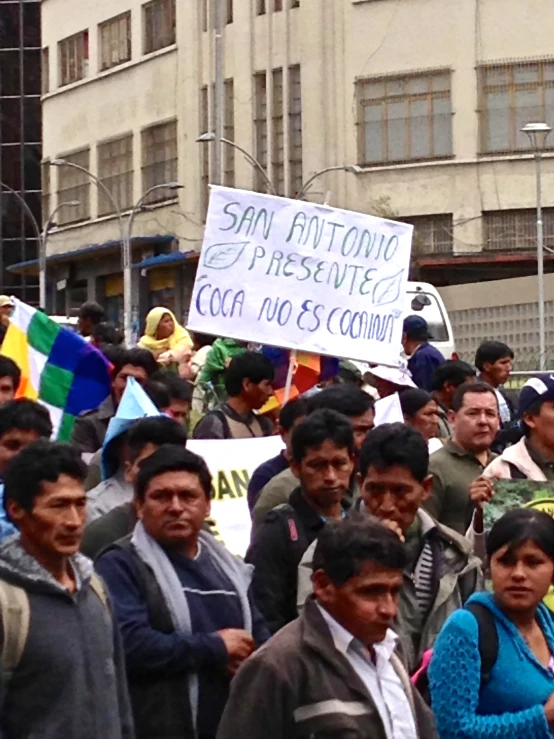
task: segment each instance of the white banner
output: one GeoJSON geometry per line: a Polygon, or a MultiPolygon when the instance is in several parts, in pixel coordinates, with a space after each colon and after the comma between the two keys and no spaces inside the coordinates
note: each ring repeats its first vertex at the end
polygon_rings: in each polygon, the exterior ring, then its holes
{"type": "Polygon", "coordinates": [[[280,435],[271,437],[239,440],[191,440],[187,442],[187,448],[204,458],[213,477],[212,517],[217,525],[217,529],[228,549],[234,554],[241,556],[245,555],[250,542],[251,520],[246,497],[248,484],[253,473],[258,466],[269,459],[278,455],[284,446],[280,435]]]}
{"type": "Polygon", "coordinates": [[[221,187],[212,187],[204,241],[189,314],[188,327],[196,331],[321,354],[394,365],[398,363],[413,226],[368,215],[305,202],[221,187]]]}

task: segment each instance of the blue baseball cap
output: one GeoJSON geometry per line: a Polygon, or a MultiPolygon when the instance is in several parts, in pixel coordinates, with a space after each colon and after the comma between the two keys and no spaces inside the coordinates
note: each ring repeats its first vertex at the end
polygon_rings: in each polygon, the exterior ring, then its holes
{"type": "Polygon", "coordinates": [[[432,337],[429,331],[428,323],[423,317],[416,315],[410,315],[404,319],[403,326],[403,331],[410,339],[419,340],[424,340],[431,339],[432,337]]]}
{"type": "Polygon", "coordinates": [[[536,375],[528,380],[521,389],[519,396],[518,411],[520,419],[536,401],[544,402],[549,401],[554,401],[554,374],[541,373],[536,375]]]}

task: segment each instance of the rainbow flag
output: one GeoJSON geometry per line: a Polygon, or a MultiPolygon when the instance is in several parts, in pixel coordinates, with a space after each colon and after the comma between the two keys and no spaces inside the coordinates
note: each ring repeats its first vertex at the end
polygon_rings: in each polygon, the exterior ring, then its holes
{"type": "Polygon", "coordinates": [[[68,441],[71,437],[76,418],[82,412],[94,409],[108,396],[111,390],[110,365],[107,359],[94,347],[77,334],[59,325],[42,312],[14,298],[15,307],[0,353],[13,359],[21,369],[22,377],[17,396],[38,400],[49,409],[54,429],[54,437],[61,441],[68,441]]]}

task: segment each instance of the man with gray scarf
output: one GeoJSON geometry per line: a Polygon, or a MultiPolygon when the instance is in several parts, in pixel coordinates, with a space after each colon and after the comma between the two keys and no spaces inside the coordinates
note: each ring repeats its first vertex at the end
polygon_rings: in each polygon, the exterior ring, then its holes
{"type": "Polygon", "coordinates": [[[210,511],[211,476],[203,459],[182,447],[164,445],[141,464],[135,488],[135,503],[139,521],[132,535],[118,542],[98,560],[97,569],[108,585],[123,638],[137,739],[187,737],[214,739],[227,700],[231,678],[241,663],[270,636],[250,597],[251,568],[234,557],[201,527],[210,511]]]}

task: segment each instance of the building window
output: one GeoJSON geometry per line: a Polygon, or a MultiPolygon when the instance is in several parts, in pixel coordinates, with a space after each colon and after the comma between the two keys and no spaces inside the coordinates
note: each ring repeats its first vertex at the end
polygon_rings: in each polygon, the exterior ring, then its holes
{"type": "Polygon", "coordinates": [[[144,54],[148,54],[160,49],[171,45],[176,42],[176,4],[175,0],[153,0],[143,6],[144,40],[144,54]]]}
{"type": "Polygon", "coordinates": [[[208,28],[208,0],[200,0],[200,8],[201,26],[203,32],[207,32],[208,28]]]}
{"type": "Polygon", "coordinates": [[[274,4],[273,8],[274,12],[279,12],[283,10],[283,0],[273,0],[274,4]]]}
{"type": "Polygon", "coordinates": [[[89,43],[88,42],[88,31],[84,31],[62,40],[58,44],[59,74],[59,85],[64,86],[85,78],[88,73],[89,43]]]}
{"type": "Polygon", "coordinates": [[[265,15],[266,13],[266,0],[257,0],[257,15],[265,15]]]}
{"type": "MultiPolygon", "coordinates": [[[[267,91],[266,71],[254,74],[255,113],[256,158],[263,168],[267,171],[268,160],[267,91]]],[[[262,177],[258,171],[256,174],[256,190],[266,191],[266,185],[262,177]]]]}
{"type": "MultiPolygon", "coordinates": [[[[144,191],[158,185],[177,181],[178,163],[177,130],[177,121],[172,121],[154,126],[142,131],[142,186],[144,191]]],[[[150,195],[147,202],[160,202],[174,197],[174,192],[170,190],[160,189],[150,195]]]]}
{"type": "MultiPolygon", "coordinates": [[[[522,251],[535,252],[537,243],[536,216],[536,210],[531,209],[492,211],[483,213],[484,234],[485,242],[483,247],[485,251],[500,251],[507,252],[522,251]]],[[[544,208],[543,215],[544,245],[550,249],[554,248],[554,208],[544,208]]]]}
{"type": "Polygon", "coordinates": [[[359,159],[362,164],[384,164],[452,157],[451,72],[437,72],[361,80],[357,83],[358,113],[359,159]]]}
{"type": "Polygon", "coordinates": [[[109,20],[99,26],[100,72],[109,69],[131,60],[131,13],[128,12],[109,20]]]}
{"type": "Polygon", "coordinates": [[[226,23],[228,24],[232,24],[233,22],[233,0],[226,0],[226,23]]]}
{"type": "MultiPolygon", "coordinates": [[[[90,179],[88,174],[69,166],[61,166],[57,168],[58,176],[57,203],[72,201],[78,201],[79,205],[62,208],[56,217],[59,224],[64,225],[69,223],[87,220],[90,218],[90,179]]],[[[80,166],[90,170],[90,150],[87,148],[72,154],[61,156],[66,161],[80,166]]]]}
{"type": "MultiPolygon", "coordinates": [[[[484,66],[478,69],[480,101],[479,107],[480,125],[480,146],[482,154],[497,153],[512,153],[531,149],[530,142],[526,134],[519,130],[529,122],[546,122],[553,126],[554,120],[554,61],[541,61],[533,63],[522,63],[484,66]]],[[[554,147],[554,141],[548,141],[550,148],[554,147]]]]}
{"type": "Polygon", "coordinates": [[[291,0],[291,2],[290,7],[294,9],[295,8],[299,8],[300,6],[300,0],[291,0]]]}
{"type": "Polygon", "coordinates": [[[285,184],[284,167],[285,157],[284,122],[283,76],[283,69],[274,69],[272,73],[272,122],[273,126],[272,149],[272,180],[277,193],[283,195],[285,191],[285,184]]]}
{"type": "MultiPolygon", "coordinates": [[[[234,83],[232,79],[225,80],[225,97],[224,120],[224,138],[234,142],[235,139],[234,112],[234,83]]],[[[225,145],[223,151],[224,163],[224,185],[228,187],[235,187],[235,150],[233,146],[225,145]]]]}
{"type": "MultiPolygon", "coordinates": [[[[200,146],[201,164],[201,211],[204,222],[206,219],[209,200],[210,158],[211,145],[205,144],[200,146]]],[[[209,131],[209,116],[208,85],[201,88],[200,111],[200,133],[203,134],[209,131]]]]}
{"type": "Polygon", "coordinates": [[[42,162],[42,187],[41,208],[42,224],[46,225],[49,219],[51,212],[51,166],[49,161],[42,162]]]}
{"type": "MultiPolygon", "coordinates": [[[[121,210],[126,210],[133,207],[133,138],[132,134],[111,141],[99,144],[97,148],[98,162],[98,177],[109,190],[121,210]]],[[[98,209],[98,216],[106,215],[114,212],[113,204],[99,188],[98,193],[99,200],[98,209]]]]}
{"type": "Polygon", "coordinates": [[[430,215],[406,217],[399,218],[400,221],[410,224],[414,226],[414,232],[412,246],[412,256],[423,256],[437,254],[453,254],[453,218],[452,214],[438,214],[436,215],[430,215]]]}
{"type": "Polygon", "coordinates": [[[293,198],[300,192],[303,182],[302,137],[302,109],[301,86],[301,74],[300,65],[289,67],[289,175],[290,179],[289,186],[289,193],[293,198]]]}
{"type": "Polygon", "coordinates": [[[48,93],[50,88],[49,85],[49,48],[47,47],[42,49],[41,54],[41,92],[43,95],[48,93]]]}

